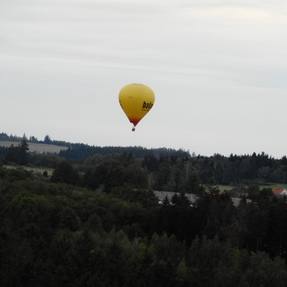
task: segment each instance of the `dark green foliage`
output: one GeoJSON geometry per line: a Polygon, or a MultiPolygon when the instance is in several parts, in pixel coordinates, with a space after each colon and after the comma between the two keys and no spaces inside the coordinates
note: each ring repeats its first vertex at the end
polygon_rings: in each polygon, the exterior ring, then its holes
{"type": "Polygon", "coordinates": [[[33,166],[36,166],[50,168],[56,168],[59,164],[59,163],[63,161],[63,160],[56,155],[47,154],[49,155],[43,154],[38,154],[32,153],[30,154],[29,155],[29,164],[33,166]]]}
{"type": "Polygon", "coordinates": [[[5,147],[0,147],[0,162],[3,162],[4,160],[7,156],[8,151],[9,149],[5,147]]]}
{"type": "Polygon", "coordinates": [[[24,165],[28,163],[28,153],[29,149],[28,144],[26,138],[23,138],[20,144],[20,145],[13,146],[13,144],[8,150],[5,159],[5,161],[9,163],[9,162],[14,163],[21,165],[24,165]]]}
{"type": "MultiPolygon", "coordinates": [[[[189,153],[182,150],[177,150],[164,148],[154,149],[148,149],[141,147],[105,147],[91,146],[83,144],[69,144],[69,149],[64,151],[60,151],[60,156],[68,160],[84,160],[88,158],[96,155],[107,156],[117,156],[125,154],[130,154],[134,157],[139,158],[143,158],[146,156],[151,156],[158,157],[162,156],[166,157],[171,156],[175,156],[183,158],[190,158],[189,153]]],[[[57,142],[52,142],[55,143],[57,142]]]]}
{"type": "Polygon", "coordinates": [[[22,137],[17,136],[13,135],[9,135],[5,133],[1,132],[0,135],[0,141],[13,141],[18,142],[22,140],[22,137]]]}
{"type": "Polygon", "coordinates": [[[180,193],[180,195],[174,194],[171,200],[171,203],[176,206],[186,208],[190,206],[191,204],[188,199],[185,195],[184,193],[180,193]]]}
{"type": "Polygon", "coordinates": [[[128,202],[138,203],[144,207],[148,208],[155,207],[158,205],[158,201],[154,194],[151,190],[133,188],[133,187],[127,185],[125,186],[113,188],[111,193],[115,196],[128,202]]]}
{"type": "Polygon", "coordinates": [[[108,193],[112,188],[116,187],[120,187],[124,185],[128,185],[134,187],[147,188],[148,184],[148,179],[146,171],[134,160],[130,157],[125,156],[111,158],[107,158],[101,161],[94,163],[92,163],[92,167],[87,169],[85,173],[83,181],[86,186],[93,189],[97,189],[98,187],[103,186],[108,193]]]}
{"type": "Polygon", "coordinates": [[[52,142],[52,141],[49,135],[46,135],[44,138],[43,142],[46,144],[51,144],[52,142]]]}
{"type": "Polygon", "coordinates": [[[77,172],[69,162],[63,161],[59,163],[55,169],[51,178],[51,181],[56,182],[61,182],[69,184],[76,184],[79,180],[79,176],[77,172]]]}
{"type": "MultiPolygon", "coordinates": [[[[0,135],[0,141],[14,141],[15,145],[9,149],[4,148],[0,148],[0,160],[6,159],[6,162],[19,164],[23,165],[28,163],[33,165],[40,166],[54,167],[59,162],[59,158],[74,162],[77,161],[79,165],[84,165],[86,170],[86,163],[92,162],[98,159],[114,157],[129,156],[136,162],[141,164],[143,168],[148,175],[148,183],[150,188],[177,192],[194,193],[199,193],[203,190],[200,184],[221,184],[234,185],[247,184],[276,182],[277,183],[287,183],[287,158],[275,159],[271,157],[263,152],[258,154],[254,153],[250,155],[237,155],[231,154],[229,157],[216,154],[210,157],[190,155],[188,151],[169,149],[165,148],[151,149],[140,147],[107,147],[91,146],[83,144],[78,144],[61,141],[53,140],[47,135],[43,141],[39,141],[33,136],[29,138],[29,142],[52,144],[68,147],[68,150],[62,150],[59,155],[53,157],[45,155],[27,154],[27,150],[22,146],[22,150],[16,146],[23,138],[2,133],[0,135]]],[[[97,188],[98,186],[98,180],[91,179],[93,171],[88,171],[87,178],[88,182],[95,181],[88,185],[97,188]]]]}
{"type": "Polygon", "coordinates": [[[243,155],[239,156],[231,154],[229,157],[222,156],[217,154],[211,157],[206,157],[200,156],[191,158],[191,161],[195,167],[202,182],[213,184],[236,184],[240,183],[267,182],[279,182],[283,183],[287,182],[287,164],[286,157],[279,159],[275,159],[264,153],[258,154],[254,153],[251,155],[243,155]]]}
{"type": "Polygon", "coordinates": [[[87,167],[72,165],[68,162],[61,162],[56,168],[51,181],[42,176],[36,176],[22,169],[0,169],[0,286],[54,287],[61,286],[144,287],[148,286],[181,287],[191,286],[224,287],[243,287],[247,286],[280,287],[286,286],[287,278],[287,268],[285,262],[287,258],[287,210],[285,201],[274,198],[268,188],[261,193],[257,186],[250,186],[248,192],[253,195],[252,202],[242,201],[238,208],[234,207],[230,196],[214,188],[198,193],[199,199],[193,207],[186,197],[184,191],[191,182],[200,188],[194,169],[186,159],[171,158],[158,160],[158,164],[170,169],[171,179],[164,183],[182,192],[160,206],[148,186],[147,169],[155,176],[157,165],[149,164],[149,168],[128,154],[117,157],[97,159],[87,162],[87,167]],[[185,169],[185,176],[178,174],[179,169],[185,169]],[[94,189],[80,188],[89,185],[94,189]],[[94,178],[94,186],[88,180],[94,178]],[[80,178],[78,170],[83,174],[80,178]]]}

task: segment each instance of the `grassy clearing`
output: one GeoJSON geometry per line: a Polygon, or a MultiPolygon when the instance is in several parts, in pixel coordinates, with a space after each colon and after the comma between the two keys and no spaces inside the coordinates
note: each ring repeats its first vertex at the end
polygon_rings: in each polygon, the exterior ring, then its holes
{"type": "MultiPolygon", "coordinates": [[[[249,186],[245,184],[240,186],[232,185],[205,185],[203,186],[207,188],[210,187],[217,187],[220,191],[221,192],[230,192],[240,188],[246,188],[249,186]]],[[[280,187],[287,189],[287,183],[268,183],[264,184],[258,184],[258,185],[261,190],[265,188],[270,188],[272,189],[280,187]]]]}
{"type": "Polygon", "coordinates": [[[35,174],[39,174],[44,175],[42,174],[46,171],[49,177],[51,177],[53,173],[54,169],[50,168],[42,167],[31,167],[27,166],[11,165],[5,165],[2,167],[9,169],[16,169],[21,168],[28,171],[33,173],[35,174]]]}
{"type": "Polygon", "coordinates": [[[203,186],[206,188],[212,187],[214,188],[218,188],[220,192],[222,192],[227,191],[227,192],[232,190],[232,189],[236,188],[236,186],[228,185],[210,185],[204,184],[203,186]]]}
{"type": "MultiPolygon", "coordinates": [[[[48,153],[53,154],[57,154],[61,152],[59,151],[67,150],[68,148],[69,147],[54,145],[50,144],[34,143],[28,143],[29,147],[29,151],[32,152],[45,154],[48,153]]],[[[16,146],[20,144],[20,142],[6,141],[0,141],[0,146],[5,147],[9,147],[12,145],[16,146]]]]}
{"type": "Polygon", "coordinates": [[[269,184],[260,185],[260,187],[261,189],[266,188],[270,188],[272,189],[280,187],[287,189],[287,185],[286,183],[282,184],[280,183],[267,183],[269,184]]]}

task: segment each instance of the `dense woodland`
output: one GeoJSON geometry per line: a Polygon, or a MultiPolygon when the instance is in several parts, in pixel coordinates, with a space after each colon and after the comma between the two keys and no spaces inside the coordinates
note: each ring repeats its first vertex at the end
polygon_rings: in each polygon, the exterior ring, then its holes
{"type": "MultiPolygon", "coordinates": [[[[98,178],[97,172],[101,169],[112,166],[113,170],[118,169],[120,174],[127,172],[127,166],[136,169],[137,173],[145,177],[149,188],[160,190],[174,191],[179,192],[198,192],[195,182],[213,185],[241,185],[279,183],[287,183],[287,158],[285,156],[280,159],[276,159],[264,153],[247,155],[235,155],[225,156],[217,154],[209,157],[192,154],[183,150],[176,150],[163,148],[153,149],[148,149],[140,147],[98,147],[81,144],[73,144],[65,143],[69,148],[61,152],[57,155],[48,155],[30,154],[25,159],[25,152],[20,155],[21,151],[21,147],[15,146],[8,148],[0,147],[0,161],[5,163],[28,164],[35,166],[44,166],[55,168],[58,164],[64,160],[71,163],[82,174],[93,174],[98,178]]],[[[28,140],[24,140],[24,152],[27,147],[28,140]]],[[[59,141],[46,141],[54,144],[59,141]]],[[[94,187],[96,183],[91,183],[94,187]]],[[[50,137],[46,135],[45,139],[50,137]]]]}
{"type": "Polygon", "coordinates": [[[218,155],[211,157],[194,156],[186,152],[166,149],[151,150],[140,148],[95,148],[78,145],[74,152],[72,147],[65,153],[58,155],[39,155],[29,153],[25,138],[19,146],[0,149],[1,164],[0,175],[0,286],[110,286],[182,286],[242,287],[255,286],[287,286],[287,207],[285,198],[275,198],[269,188],[260,189],[258,184],[272,182],[285,182],[287,163],[286,158],[274,159],[264,154],[225,157],[218,155]],[[238,207],[233,206],[230,192],[220,192],[215,186],[222,183],[243,186],[242,199],[238,207]],[[166,190],[179,192],[170,201],[166,198],[160,205],[152,190],[166,190]],[[53,173],[50,177],[47,172],[35,173],[26,170],[27,166],[53,168],[53,173]],[[197,193],[198,201],[192,205],[184,195],[189,192],[197,193]],[[77,153],[86,155],[78,158],[77,153]],[[83,151],[90,148],[90,152],[83,151]]]}

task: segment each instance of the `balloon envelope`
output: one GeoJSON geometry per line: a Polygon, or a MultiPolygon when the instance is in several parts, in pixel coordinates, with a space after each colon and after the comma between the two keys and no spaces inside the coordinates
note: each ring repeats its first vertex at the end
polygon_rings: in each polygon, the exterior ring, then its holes
{"type": "Polygon", "coordinates": [[[131,123],[136,126],[139,122],[150,110],[153,106],[155,100],[155,96],[153,90],[147,86],[142,84],[131,84],[124,86],[121,90],[119,94],[119,101],[122,108],[131,123]]]}

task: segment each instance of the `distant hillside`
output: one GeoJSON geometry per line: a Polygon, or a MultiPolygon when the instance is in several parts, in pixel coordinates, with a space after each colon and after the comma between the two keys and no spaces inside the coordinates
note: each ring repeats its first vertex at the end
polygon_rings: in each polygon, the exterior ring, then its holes
{"type": "Polygon", "coordinates": [[[97,146],[91,146],[83,144],[70,144],[68,149],[61,151],[59,155],[64,158],[68,160],[83,160],[87,158],[95,155],[110,156],[115,156],[124,154],[132,156],[136,158],[143,158],[147,156],[152,156],[158,159],[162,157],[169,157],[186,158],[186,159],[190,158],[189,152],[182,150],[178,150],[166,148],[156,148],[148,149],[143,147],[135,146],[126,147],[108,146],[103,147],[97,146]]]}
{"type": "MultiPolygon", "coordinates": [[[[29,145],[29,151],[41,154],[45,154],[47,153],[54,154],[58,154],[62,157],[68,160],[83,160],[95,155],[110,156],[120,155],[124,154],[128,154],[136,158],[143,158],[147,156],[151,155],[157,158],[164,157],[171,157],[175,156],[181,158],[189,158],[190,156],[189,152],[182,150],[178,150],[166,148],[157,148],[149,149],[142,147],[136,146],[130,147],[108,146],[103,147],[99,146],[92,146],[87,144],[79,143],[72,143],[63,141],[52,140],[47,134],[43,140],[39,140],[35,137],[31,136],[28,138],[24,135],[29,145]]],[[[0,147],[8,148],[12,145],[16,146],[20,143],[23,138],[15,135],[10,135],[2,132],[0,135],[0,147]]]]}
{"type": "MultiPolygon", "coordinates": [[[[48,154],[46,153],[54,154],[58,154],[62,151],[64,151],[68,149],[68,147],[51,144],[37,143],[32,143],[28,142],[29,147],[29,151],[32,152],[42,154],[48,154]]],[[[0,139],[0,147],[5,147],[7,148],[11,146],[11,145],[16,146],[20,144],[20,141],[1,141],[0,139]]]]}

